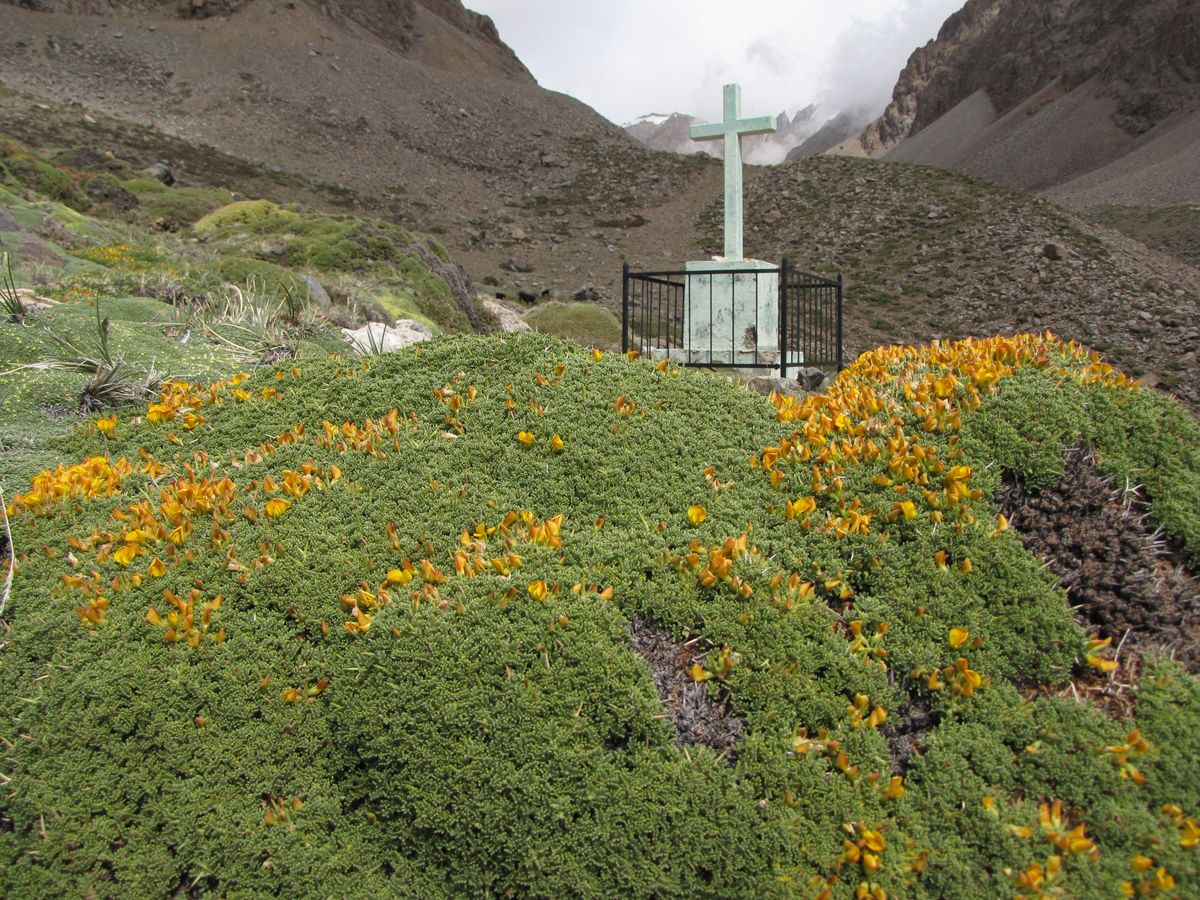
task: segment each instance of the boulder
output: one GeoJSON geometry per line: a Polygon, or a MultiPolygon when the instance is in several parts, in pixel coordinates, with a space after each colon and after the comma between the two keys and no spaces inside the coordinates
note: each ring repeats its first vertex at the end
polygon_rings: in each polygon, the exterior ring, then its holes
{"type": "Polygon", "coordinates": [[[501,264],[501,268],[507,271],[517,273],[529,273],[534,270],[534,266],[526,260],[511,258],[501,264]]]}
{"type": "Polygon", "coordinates": [[[308,294],[309,299],[313,302],[322,305],[328,305],[331,301],[330,297],[320,282],[315,278],[306,274],[303,278],[308,294]]]}
{"type": "Polygon", "coordinates": [[[176,179],[172,170],[165,163],[158,162],[143,170],[144,173],[156,179],[167,186],[172,186],[176,183],[176,179]]]}
{"type": "Polygon", "coordinates": [[[531,327],[517,311],[506,305],[486,297],[481,297],[480,301],[487,311],[495,317],[502,331],[508,333],[515,333],[532,331],[531,327]]]}
{"type": "Polygon", "coordinates": [[[85,186],[85,191],[90,199],[96,202],[108,204],[121,211],[128,211],[138,207],[139,203],[138,197],[123,187],[111,174],[101,174],[90,179],[85,186]]]}
{"type": "Polygon", "coordinates": [[[366,355],[378,352],[387,353],[396,351],[431,338],[432,332],[427,325],[408,319],[400,319],[389,325],[383,323],[371,322],[358,329],[342,329],[348,343],[359,355],[366,355]]]}
{"type": "Polygon", "coordinates": [[[795,380],[805,392],[814,392],[820,390],[826,378],[826,372],[818,368],[812,367],[802,367],[796,371],[795,380]]]}

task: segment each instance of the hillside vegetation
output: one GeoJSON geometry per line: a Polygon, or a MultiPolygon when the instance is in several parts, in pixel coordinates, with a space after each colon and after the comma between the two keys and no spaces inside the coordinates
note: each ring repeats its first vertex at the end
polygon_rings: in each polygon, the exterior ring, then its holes
{"type": "Polygon", "coordinates": [[[1171,660],[1125,650],[1076,623],[1062,593],[991,503],[1006,469],[1035,485],[1056,478],[1067,446],[1094,445],[1107,471],[1143,481],[1158,519],[1194,563],[1200,557],[1198,427],[1174,402],[1136,387],[1079,349],[1034,335],[864,354],[825,394],[766,403],[716,376],[595,352],[532,333],[518,337],[446,339],[383,358],[291,362],[206,385],[171,384],[151,403],[80,428],[54,446],[66,462],[9,500],[17,565],[1,648],[6,770],[0,805],[0,887],[6,895],[416,895],[991,896],[1191,891],[1200,881],[1199,686],[1171,660]],[[675,659],[647,663],[630,645],[634,630],[663,629],[675,659]],[[680,744],[672,727],[682,716],[739,738],[680,744]],[[1101,698],[1124,691],[1128,717],[1110,717],[1101,698]],[[686,683],[673,697],[655,694],[672,677],[686,683]]]}

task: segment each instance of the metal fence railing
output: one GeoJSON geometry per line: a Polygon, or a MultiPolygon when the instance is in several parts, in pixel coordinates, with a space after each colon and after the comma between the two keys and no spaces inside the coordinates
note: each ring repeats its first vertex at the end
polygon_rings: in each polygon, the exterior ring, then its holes
{"type": "Polygon", "coordinates": [[[842,369],[843,365],[842,275],[830,278],[796,270],[785,257],[779,267],[758,262],[695,264],[682,271],[634,272],[624,265],[622,297],[622,350],[635,350],[646,356],[668,358],[683,365],[778,370],[783,377],[802,366],[842,369]]]}

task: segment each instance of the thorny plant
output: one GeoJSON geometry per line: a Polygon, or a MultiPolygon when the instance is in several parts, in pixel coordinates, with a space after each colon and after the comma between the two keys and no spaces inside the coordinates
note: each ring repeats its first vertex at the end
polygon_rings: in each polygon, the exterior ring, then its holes
{"type": "Polygon", "coordinates": [[[10,322],[17,324],[23,324],[26,311],[18,293],[12,273],[11,259],[9,253],[0,254],[0,314],[10,322]]]}
{"type": "Polygon", "coordinates": [[[296,356],[298,339],[309,324],[303,320],[303,303],[291,290],[270,293],[262,280],[250,278],[244,287],[232,284],[226,285],[223,296],[201,313],[201,325],[208,336],[237,356],[266,365],[296,356]]]}
{"type": "Polygon", "coordinates": [[[99,302],[95,304],[96,316],[96,341],[90,346],[46,328],[47,335],[66,353],[62,357],[43,360],[18,367],[0,374],[11,374],[25,369],[76,372],[92,376],[80,391],[81,408],[87,413],[128,402],[145,400],[153,396],[168,374],[156,369],[153,362],[145,369],[128,366],[122,356],[113,354],[109,344],[110,320],[102,316],[99,302]]]}

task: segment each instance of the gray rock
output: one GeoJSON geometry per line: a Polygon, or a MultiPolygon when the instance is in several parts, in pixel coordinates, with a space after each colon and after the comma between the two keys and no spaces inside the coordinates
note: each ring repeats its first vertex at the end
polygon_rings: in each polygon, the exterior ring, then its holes
{"type": "Polygon", "coordinates": [[[786,379],[776,375],[757,375],[749,378],[745,381],[746,387],[755,393],[768,397],[772,392],[790,395],[797,395],[803,392],[797,382],[790,379],[786,379]]]}
{"type": "Polygon", "coordinates": [[[350,345],[359,355],[367,355],[377,351],[386,353],[395,351],[429,339],[432,335],[431,329],[422,323],[407,319],[398,319],[391,325],[375,322],[369,323],[358,329],[341,329],[350,345]]]}
{"type": "Polygon", "coordinates": [[[796,377],[796,381],[804,391],[813,392],[818,391],[823,384],[826,378],[826,374],[823,370],[813,367],[803,367],[797,370],[796,377]]]}
{"type": "Polygon", "coordinates": [[[518,273],[529,273],[534,270],[534,266],[526,260],[511,258],[501,264],[501,268],[507,271],[518,273]]]}
{"type": "Polygon", "coordinates": [[[1042,249],[1042,253],[1045,258],[1052,261],[1057,261],[1063,258],[1062,250],[1060,246],[1054,243],[1046,243],[1042,249]]]}
{"type": "Polygon", "coordinates": [[[172,170],[165,163],[158,162],[143,170],[144,174],[150,175],[158,180],[167,186],[172,186],[176,183],[176,179],[172,170]]]}
{"type": "Polygon", "coordinates": [[[588,284],[577,290],[573,295],[573,300],[584,302],[595,302],[601,300],[601,293],[594,285],[588,284]]]}
{"type": "Polygon", "coordinates": [[[481,297],[480,302],[497,320],[502,331],[507,333],[532,331],[531,327],[517,311],[506,305],[485,297],[481,297]]]}
{"type": "Polygon", "coordinates": [[[323,305],[327,305],[332,301],[327,292],[318,280],[310,275],[303,276],[309,299],[314,302],[323,305]]]}

